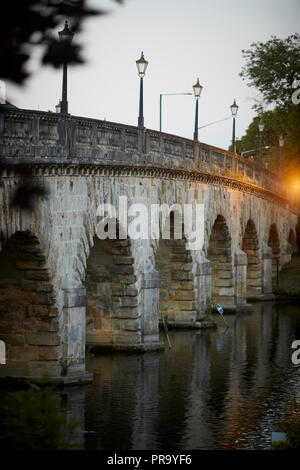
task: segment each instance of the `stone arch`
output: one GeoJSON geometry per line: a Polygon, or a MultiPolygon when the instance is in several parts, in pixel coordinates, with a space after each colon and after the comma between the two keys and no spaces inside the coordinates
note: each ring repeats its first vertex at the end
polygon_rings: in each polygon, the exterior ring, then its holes
{"type": "Polygon", "coordinates": [[[216,304],[220,304],[227,309],[234,308],[234,285],[232,265],[231,238],[225,218],[219,214],[215,220],[210,236],[207,252],[207,257],[212,265],[212,291],[211,289],[212,301],[216,304]]]}
{"type": "Polygon", "coordinates": [[[51,377],[60,375],[61,367],[59,360],[61,356],[61,349],[59,335],[58,311],[55,305],[55,296],[53,290],[52,282],[46,262],[46,258],[42,251],[39,239],[30,231],[17,231],[5,244],[0,254],[0,339],[6,343],[6,364],[0,367],[0,374],[6,376],[41,376],[45,373],[51,377]]]}
{"type": "Polygon", "coordinates": [[[185,323],[190,324],[197,320],[197,316],[196,293],[193,278],[192,265],[193,267],[191,252],[186,249],[186,239],[184,235],[184,226],[175,228],[174,221],[177,215],[176,211],[172,211],[166,220],[166,224],[169,228],[170,238],[160,238],[155,255],[155,268],[159,273],[161,284],[159,295],[159,313],[167,317],[168,323],[171,325],[181,326],[185,323]]]}
{"type": "Polygon", "coordinates": [[[260,255],[259,244],[257,232],[255,224],[252,219],[249,219],[246,225],[242,242],[242,249],[247,255],[247,297],[254,297],[262,294],[262,265],[260,255]]]}
{"type": "Polygon", "coordinates": [[[297,252],[297,245],[296,236],[294,230],[291,228],[289,232],[288,238],[287,242],[291,245],[292,253],[292,254],[296,254],[297,252]]]}
{"type": "Polygon", "coordinates": [[[107,348],[112,349],[130,349],[141,346],[142,339],[141,322],[141,301],[140,290],[135,273],[134,259],[132,253],[131,240],[127,239],[109,239],[101,240],[95,235],[87,261],[85,285],[87,298],[86,317],[86,343],[94,350],[107,348]]]}
{"type": "Polygon", "coordinates": [[[269,234],[268,242],[268,246],[272,248],[272,277],[275,277],[277,270],[277,264],[280,271],[280,241],[278,232],[276,224],[272,223],[270,227],[269,234]]]}

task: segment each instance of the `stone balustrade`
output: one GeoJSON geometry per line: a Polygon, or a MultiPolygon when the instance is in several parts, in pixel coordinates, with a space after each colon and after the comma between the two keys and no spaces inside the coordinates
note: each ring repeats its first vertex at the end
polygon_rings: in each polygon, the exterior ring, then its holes
{"type": "Polygon", "coordinates": [[[196,172],[232,180],[249,185],[261,188],[284,198],[288,197],[287,189],[278,176],[250,160],[222,149],[199,142],[149,129],[76,116],[64,116],[56,113],[26,110],[2,110],[0,117],[0,154],[6,163],[30,163],[43,164],[47,163],[58,164],[65,163],[81,164],[114,165],[160,168],[196,172]]]}

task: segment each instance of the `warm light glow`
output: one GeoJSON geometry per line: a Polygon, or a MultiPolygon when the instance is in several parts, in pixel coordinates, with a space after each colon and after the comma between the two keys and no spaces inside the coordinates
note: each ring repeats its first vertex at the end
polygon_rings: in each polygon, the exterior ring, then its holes
{"type": "Polygon", "coordinates": [[[293,179],[290,184],[291,188],[295,194],[299,194],[300,196],[300,179],[293,179]]]}

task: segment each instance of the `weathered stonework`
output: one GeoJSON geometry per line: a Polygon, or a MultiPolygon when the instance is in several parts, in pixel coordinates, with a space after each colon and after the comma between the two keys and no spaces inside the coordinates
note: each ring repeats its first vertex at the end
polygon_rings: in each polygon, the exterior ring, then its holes
{"type": "Polygon", "coordinates": [[[291,208],[277,177],[248,161],[223,150],[153,131],[76,117],[66,117],[37,112],[16,111],[0,115],[0,148],[2,159],[0,197],[1,217],[0,224],[2,256],[0,282],[0,339],[7,343],[8,364],[0,367],[1,375],[40,376],[44,370],[52,377],[66,377],[71,381],[85,374],[85,347],[145,350],[161,347],[158,330],[159,310],[167,315],[170,323],[195,326],[206,316],[207,299],[220,303],[226,308],[239,308],[245,306],[247,297],[272,296],[272,259],[278,259],[279,268],[291,258],[291,230],[295,232],[297,213],[291,208]],[[131,240],[100,241],[96,236],[97,208],[102,203],[114,204],[118,212],[119,196],[127,196],[129,203],[142,202],[150,209],[151,204],[168,204],[203,203],[205,210],[205,230],[204,245],[202,251],[188,251],[184,240],[131,240]],[[21,212],[10,205],[11,198],[20,181],[18,166],[23,163],[32,169],[31,180],[48,188],[48,196],[37,201],[35,212],[21,212]],[[244,180],[235,179],[236,171],[243,164],[244,180]],[[18,238],[18,255],[11,248],[18,238]],[[10,272],[2,266],[11,265],[10,272]]]}

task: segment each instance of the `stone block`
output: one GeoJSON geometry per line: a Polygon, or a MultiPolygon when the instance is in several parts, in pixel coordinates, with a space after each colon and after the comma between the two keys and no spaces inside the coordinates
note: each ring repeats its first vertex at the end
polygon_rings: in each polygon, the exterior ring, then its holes
{"type": "Polygon", "coordinates": [[[117,312],[117,317],[122,318],[137,318],[139,315],[138,311],[136,307],[121,307],[118,313],[117,312]]]}
{"type": "Polygon", "coordinates": [[[120,306],[123,307],[136,307],[138,305],[138,301],[136,297],[128,296],[129,297],[125,296],[127,297],[122,297],[120,300],[120,306]]]}
{"type": "Polygon", "coordinates": [[[226,297],[230,296],[234,296],[234,288],[232,287],[227,287],[225,288],[219,288],[219,296],[223,296],[226,297]]]}
{"type": "Polygon", "coordinates": [[[231,278],[229,279],[216,279],[215,282],[215,286],[218,287],[232,287],[233,285],[233,279],[231,278]]]}
{"type": "Polygon", "coordinates": [[[114,332],[111,330],[87,330],[86,335],[86,344],[91,346],[104,345],[113,344],[113,340],[114,332]]]}
{"type": "Polygon", "coordinates": [[[113,259],[115,265],[132,265],[134,263],[134,259],[132,257],[126,256],[114,256],[113,259]]]}
{"type": "Polygon", "coordinates": [[[37,328],[38,332],[51,332],[58,331],[58,323],[57,319],[53,319],[51,318],[49,319],[45,318],[41,319],[43,320],[38,320],[37,323],[37,328]]]}
{"type": "Polygon", "coordinates": [[[28,364],[27,368],[29,377],[30,376],[37,377],[41,377],[44,375],[46,375],[50,377],[56,377],[60,376],[61,372],[61,368],[60,364],[56,361],[33,361],[28,364]]]}
{"type": "Polygon", "coordinates": [[[191,301],[195,300],[195,292],[192,290],[180,290],[178,291],[170,292],[170,298],[172,293],[173,295],[175,300],[191,300],[191,301]]]}
{"type": "Polygon", "coordinates": [[[232,274],[231,269],[227,269],[229,270],[224,271],[226,270],[219,270],[218,273],[218,277],[221,279],[230,279],[232,278],[232,274]]]}
{"type": "Polygon", "coordinates": [[[138,294],[138,289],[136,287],[130,286],[125,286],[125,294],[128,296],[137,296],[138,294]]]}
{"type": "Polygon", "coordinates": [[[51,307],[48,305],[29,305],[28,304],[27,309],[26,317],[47,317],[49,316],[51,307]]]}
{"type": "Polygon", "coordinates": [[[141,319],[139,318],[135,319],[124,319],[120,321],[120,326],[121,330],[128,331],[137,331],[141,330],[141,319]]]}
{"type": "Polygon", "coordinates": [[[37,360],[38,358],[38,348],[36,347],[28,347],[13,346],[9,348],[9,360],[16,361],[20,361],[24,362],[28,361],[37,360]]]}
{"type": "Polygon", "coordinates": [[[119,331],[114,334],[114,338],[113,341],[116,346],[130,346],[137,345],[141,344],[141,332],[140,332],[119,331]]]}
{"type": "Polygon", "coordinates": [[[24,346],[25,342],[25,339],[23,334],[2,334],[1,332],[1,340],[5,342],[6,345],[20,345],[24,346]]]}
{"type": "Polygon", "coordinates": [[[137,280],[137,279],[135,275],[125,275],[125,276],[120,274],[116,274],[115,276],[115,280],[118,281],[122,281],[124,285],[125,283],[126,285],[135,284],[137,280]]]}
{"type": "Polygon", "coordinates": [[[131,265],[116,265],[111,267],[111,272],[117,274],[128,275],[126,274],[130,275],[134,274],[134,267],[131,265]]]}
{"type": "Polygon", "coordinates": [[[172,272],[172,280],[180,280],[178,281],[187,280],[192,280],[193,278],[193,274],[191,272],[181,271],[174,271],[176,272],[172,272]]]}
{"type": "Polygon", "coordinates": [[[197,314],[195,310],[191,310],[187,311],[176,311],[174,316],[174,320],[177,322],[191,322],[191,323],[196,321],[197,314]]]}
{"type": "Polygon", "coordinates": [[[49,272],[45,271],[35,270],[37,271],[26,271],[25,274],[25,278],[29,280],[48,281],[50,280],[49,272]]]}
{"type": "Polygon", "coordinates": [[[38,354],[38,359],[41,361],[52,361],[58,360],[59,356],[59,348],[58,348],[54,346],[39,346],[37,350],[38,354]]]}
{"type": "Polygon", "coordinates": [[[27,333],[27,343],[31,345],[52,346],[58,346],[60,343],[60,339],[58,335],[51,332],[48,333],[27,333]]]}

